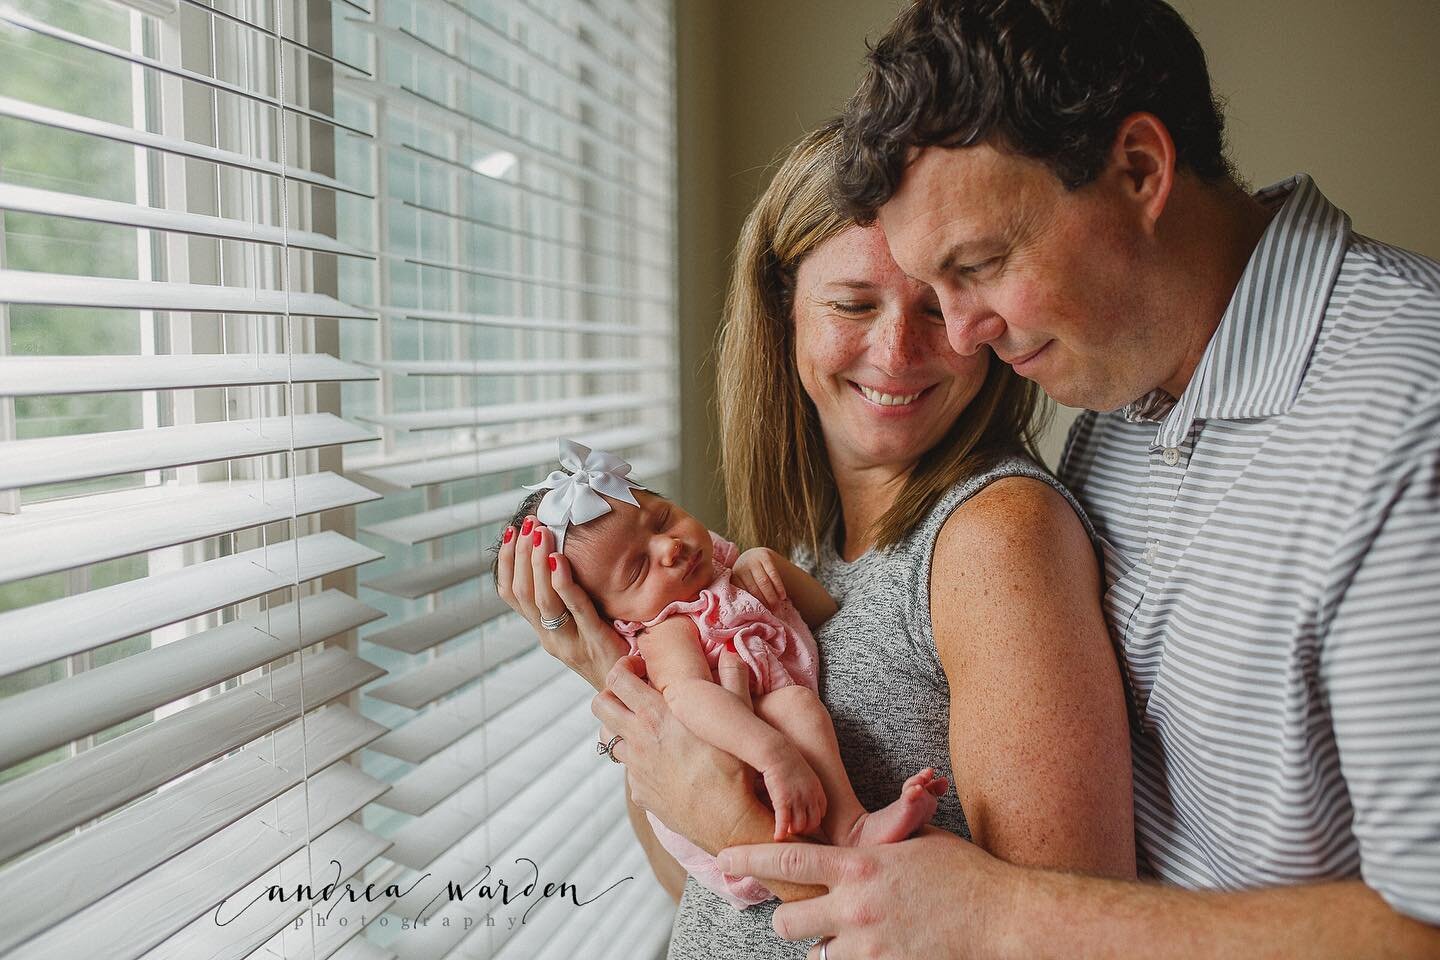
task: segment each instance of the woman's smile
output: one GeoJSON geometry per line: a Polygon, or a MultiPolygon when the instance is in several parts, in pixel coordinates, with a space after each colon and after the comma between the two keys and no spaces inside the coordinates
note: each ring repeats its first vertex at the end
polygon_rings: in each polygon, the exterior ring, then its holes
{"type": "Polygon", "coordinates": [[[930,394],[931,386],[905,388],[872,386],[852,380],[850,384],[868,404],[880,408],[880,413],[888,415],[898,415],[911,412],[930,394]]]}

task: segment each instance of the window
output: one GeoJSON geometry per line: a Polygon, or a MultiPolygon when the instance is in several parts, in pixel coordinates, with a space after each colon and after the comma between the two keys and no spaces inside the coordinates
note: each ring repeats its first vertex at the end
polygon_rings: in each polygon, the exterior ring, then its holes
{"type": "Polygon", "coordinates": [[[646,483],[664,487],[677,467],[670,7],[659,0],[316,0],[5,0],[0,14],[0,376],[0,953],[18,958],[89,956],[96,941],[123,957],[566,957],[583,948],[639,957],[662,949],[671,913],[627,828],[619,769],[596,759],[588,689],[550,660],[492,591],[487,551],[523,490],[552,467],[557,436],[622,452],[646,483]],[[407,924],[449,880],[467,889],[485,874],[523,885],[530,860],[544,881],[574,881],[586,897],[632,874],[588,910],[557,902],[434,902],[422,928],[407,924]],[[266,900],[267,886],[338,881],[416,891],[371,902],[266,900]]]}

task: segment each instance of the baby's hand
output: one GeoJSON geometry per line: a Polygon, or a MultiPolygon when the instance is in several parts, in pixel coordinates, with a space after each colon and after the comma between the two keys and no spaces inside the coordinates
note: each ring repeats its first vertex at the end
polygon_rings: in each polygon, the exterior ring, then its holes
{"type": "Polygon", "coordinates": [[[778,842],[790,835],[809,835],[819,830],[827,805],[827,798],[819,778],[796,750],[792,747],[775,762],[768,764],[761,772],[776,818],[774,840],[778,842]]]}
{"type": "Polygon", "coordinates": [[[780,573],[779,554],[767,547],[757,547],[744,551],[738,558],[733,566],[732,577],[735,583],[771,608],[788,599],[780,573]]]}

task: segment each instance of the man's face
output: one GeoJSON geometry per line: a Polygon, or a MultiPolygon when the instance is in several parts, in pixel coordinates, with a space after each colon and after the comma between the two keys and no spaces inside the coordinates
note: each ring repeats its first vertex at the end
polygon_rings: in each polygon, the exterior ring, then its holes
{"type": "Polygon", "coordinates": [[[1122,175],[1107,169],[1096,182],[1070,192],[1046,166],[1037,161],[983,145],[961,148],[928,147],[914,155],[897,192],[878,212],[895,261],[907,274],[931,284],[937,292],[951,345],[964,356],[988,346],[1018,373],[1034,381],[1061,403],[1101,410],[1117,409],[1165,382],[1177,364],[1176,345],[1166,343],[1164,322],[1147,303],[1146,264],[1156,251],[1141,208],[1122,175]]]}

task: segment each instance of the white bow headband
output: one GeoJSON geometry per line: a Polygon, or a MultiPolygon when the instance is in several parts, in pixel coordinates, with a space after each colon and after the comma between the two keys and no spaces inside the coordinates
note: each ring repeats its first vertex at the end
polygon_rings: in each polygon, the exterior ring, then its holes
{"type": "Polygon", "coordinates": [[[582,524],[610,512],[612,508],[605,495],[640,507],[630,489],[646,489],[627,478],[632,465],[610,452],[596,451],[576,442],[562,439],[558,441],[560,464],[573,472],[553,471],[540,483],[524,486],[531,490],[548,489],[536,512],[538,520],[552,531],[555,537],[557,552],[563,552],[564,540],[569,524],[582,524]]]}

